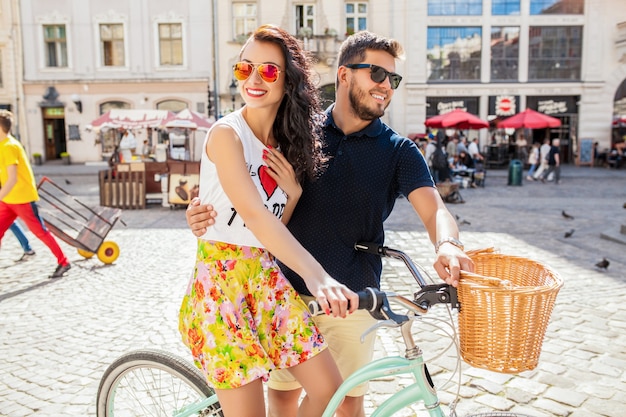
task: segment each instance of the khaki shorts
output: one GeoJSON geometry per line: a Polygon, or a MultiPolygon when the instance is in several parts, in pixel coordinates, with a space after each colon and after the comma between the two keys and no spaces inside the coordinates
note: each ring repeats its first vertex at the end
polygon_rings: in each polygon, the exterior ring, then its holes
{"type": "MultiPolygon", "coordinates": [[[[374,350],[375,332],[369,333],[362,344],[360,340],[363,333],[377,322],[367,311],[359,310],[344,319],[321,315],[315,317],[315,322],[326,342],[344,380],[358,369],[372,361],[374,350]]],[[[287,391],[297,389],[301,386],[287,369],[271,371],[268,387],[280,391],[287,391]]],[[[357,397],[365,395],[368,389],[368,383],[363,383],[350,391],[347,395],[353,397],[357,397]]],[[[307,304],[314,297],[300,296],[307,304]]]]}

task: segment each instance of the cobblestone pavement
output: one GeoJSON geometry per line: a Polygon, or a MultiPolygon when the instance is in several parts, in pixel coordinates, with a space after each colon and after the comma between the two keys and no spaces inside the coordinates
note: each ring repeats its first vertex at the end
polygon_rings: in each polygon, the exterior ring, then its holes
{"type": "MultiPolygon", "coordinates": [[[[507,186],[506,171],[489,170],[485,188],[461,190],[466,203],[448,206],[461,223],[462,238],[468,249],[494,246],[506,254],[515,254],[547,263],[563,277],[565,284],[558,296],[537,369],[515,375],[495,373],[463,364],[457,415],[494,410],[519,412],[534,416],[623,416],[626,402],[626,268],[625,245],[601,238],[601,232],[618,232],[621,224],[626,224],[626,170],[564,167],[562,185],[523,182],[523,186],[507,186]],[[593,266],[604,256],[612,262],[607,271],[599,271],[593,266]],[[565,239],[564,232],[573,229],[575,234],[565,239]],[[562,210],[573,216],[573,220],[562,217],[562,210]]],[[[95,399],[100,377],[108,365],[121,354],[138,348],[155,347],[189,357],[177,334],[177,312],[193,262],[195,239],[186,229],[183,210],[172,210],[155,205],[147,210],[123,212],[126,227],[118,223],[106,238],[119,244],[122,254],[114,264],[105,267],[97,258],[83,259],[68,244],[62,243],[74,266],[63,279],[49,280],[55,261],[46,248],[29,233],[37,255],[25,262],[16,262],[22,251],[11,234],[3,239],[0,260],[0,415],[10,417],[33,416],[95,416],[95,399]]],[[[433,250],[421,225],[405,200],[401,199],[387,223],[386,245],[404,250],[432,274],[433,250]]],[[[450,341],[421,322],[414,326],[416,337],[429,362],[443,404],[448,404],[456,396],[457,386],[449,382],[457,354],[445,348],[450,341]]],[[[94,205],[98,203],[97,167],[36,167],[36,174],[46,174],[82,201],[94,205]]],[[[411,295],[416,286],[400,261],[385,260],[384,287],[411,295]]],[[[374,380],[367,401],[368,409],[377,406],[387,394],[408,383],[405,378],[374,380]]],[[[402,354],[403,347],[397,329],[379,331],[376,356],[402,354]]],[[[428,315],[434,318],[445,318],[445,309],[437,305],[428,315]]],[[[417,408],[398,414],[404,416],[420,415],[417,408]]]]}

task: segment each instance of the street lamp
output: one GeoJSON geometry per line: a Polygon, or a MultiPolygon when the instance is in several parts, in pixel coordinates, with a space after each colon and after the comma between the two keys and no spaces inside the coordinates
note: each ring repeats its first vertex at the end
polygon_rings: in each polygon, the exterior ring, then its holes
{"type": "Polygon", "coordinates": [[[235,111],[235,96],[237,93],[237,85],[235,79],[232,79],[231,83],[229,87],[229,91],[231,96],[232,107],[232,111],[235,111]]]}
{"type": "Polygon", "coordinates": [[[73,94],[71,97],[72,102],[75,104],[76,108],[79,113],[82,113],[82,102],[80,96],[77,94],[73,94]]]}

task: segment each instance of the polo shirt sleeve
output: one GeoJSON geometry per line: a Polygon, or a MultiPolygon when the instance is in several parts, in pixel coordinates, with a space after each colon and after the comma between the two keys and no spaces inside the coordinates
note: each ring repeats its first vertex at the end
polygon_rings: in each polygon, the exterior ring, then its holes
{"type": "Polygon", "coordinates": [[[401,142],[399,149],[399,158],[396,167],[396,179],[398,192],[406,197],[413,191],[418,188],[425,187],[434,187],[434,182],[431,175],[423,155],[412,141],[407,139],[401,142]]]}

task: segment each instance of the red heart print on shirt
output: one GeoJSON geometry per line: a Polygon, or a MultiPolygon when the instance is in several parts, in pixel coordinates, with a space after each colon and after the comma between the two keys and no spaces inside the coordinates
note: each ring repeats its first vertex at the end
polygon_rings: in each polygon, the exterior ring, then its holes
{"type": "Polygon", "coordinates": [[[268,169],[266,165],[261,165],[258,171],[260,182],[267,196],[268,201],[269,200],[277,188],[277,184],[275,180],[267,173],[268,169]]]}

